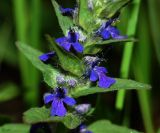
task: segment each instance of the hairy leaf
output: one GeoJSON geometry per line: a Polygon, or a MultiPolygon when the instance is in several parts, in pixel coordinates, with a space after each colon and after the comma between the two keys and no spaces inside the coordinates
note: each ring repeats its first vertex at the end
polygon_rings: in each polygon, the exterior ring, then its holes
{"type": "Polygon", "coordinates": [[[62,30],[64,35],[66,35],[67,32],[72,25],[73,27],[73,21],[71,20],[72,19],[66,16],[63,16],[60,11],[60,7],[56,1],[55,0],[51,0],[54,7],[55,11],[56,14],[59,22],[59,24],[62,30]]]}
{"type": "Polygon", "coordinates": [[[132,38],[129,38],[125,39],[117,40],[119,39],[115,40],[117,39],[111,39],[103,41],[98,39],[92,39],[86,43],[85,47],[84,45],[85,50],[84,53],[87,54],[95,54],[101,50],[102,48],[102,46],[110,45],[114,44],[115,45],[119,44],[118,45],[122,42],[134,42],[138,40],[132,38]]]}
{"type": "Polygon", "coordinates": [[[95,24],[93,16],[93,12],[90,11],[88,7],[88,1],[86,0],[79,0],[79,23],[85,30],[89,32],[93,30],[95,28],[95,24]]]}
{"type": "Polygon", "coordinates": [[[103,18],[109,18],[113,17],[116,13],[120,11],[120,9],[126,5],[130,0],[113,0],[115,1],[109,0],[105,1],[101,0],[94,0],[94,4],[96,12],[98,15],[98,17],[103,18]]]}
{"type": "Polygon", "coordinates": [[[4,84],[0,86],[0,102],[2,102],[10,100],[18,96],[19,94],[19,90],[17,86],[15,84],[11,83],[4,83],[4,84]]]}
{"type": "Polygon", "coordinates": [[[41,53],[43,52],[37,51],[39,50],[34,49],[28,45],[22,44],[24,43],[17,42],[17,46],[21,52],[25,55],[28,60],[31,61],[31,62],[35,67],[41,71],[42,71],[42,72],[44,76],[44,80],[49,86],[54,87],[56,86],[56,77],[59,73],[59,71],[51,66],[46,64],[41,61],[40,61],[38,57],[43,54],[41,53]]]}
{"type": "Polygon", "coordinates": [[[30,125],[22,124],[6,124],[0,127],[0,133],[29,133],[30,127],[30,125]]]}
{"type": "Polygon", "coordinates": [[[125,127],[119,126],[111,123],[110,121],[106,120],[100,120],[98,121],[97,121],[91,124],[88,128],[88,130],[92,131],[94,133],[141,133],[135,130],[129,129],[125,127]]]}
{"type": "Polygon", "coordinates": [[[70,113],[67,113],[66,116],[62,117],[54,116],[50,116],[50,109],[44,108],[46,107],[42,107],[40,108],[32,108],[25,112],[23,118],[24,122],[28,123],[29,124],[33,124],[41,122],[62,122],[67,128],[72,129],[76,128],[79,124],[80,125],[82,120],[81,119],[78,115],[70,113]]]}
{"type": "Polygon", "coordinates": [[[48,40],[52,46],[56,53],[59,59],[60,64],[63,69],[77,76],[81,76],[82,75],[84,66],[80,59],[75,56],[68,53],[61,49],[60,48],[54,41],[50,36],[47,36],[48,40]]]}
{"type": "Polygon", "coordinates": [[[97,93],[102,93],[109,92],[117,90],[122,90],[122,89],[126,90],[137,89],[150,89],[151,87],[151,86],[146,84],[137,82],[132,80],[122,79],[116,79],[116,83],[111,86],[111,87],[106,89],[102,88],[101,88],[97,86],[94,87],[89,84],[91,83],[89,83],[82,85],[78,85],[76,89],[74,91],[73,90],[71,95],[74,97],[86,96],[87,95],[97,93]]]}

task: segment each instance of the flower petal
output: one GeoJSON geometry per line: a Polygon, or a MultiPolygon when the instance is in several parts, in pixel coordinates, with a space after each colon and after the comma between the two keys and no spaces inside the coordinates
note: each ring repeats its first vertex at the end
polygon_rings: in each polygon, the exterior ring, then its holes
{"type": "Polygon", "coordinates": [[[119,35],[120,34],[119,30],[115,27],[111,26],[108,26],[107,29],[110,33],[113,33],[119,35]]]}
{"type": "Polygon", "coordinates": [[[109,19],[105,24],[105,28],[106,28],[111,25],[114,20],[115,19],[109,19]]]}
{"type": "Polygon", "coordinates": [[[61,10],[62,15],[67,16],[72,16],[74,12],[74,9],[68,8],[66,8],[60,7],[60,12],[61,10]]]}
{"type": "Polygon", "coordinates": [[[66,43],[61,43],[60,46],[65,49],[65,50],[69,52],[71,47],[71,43],[65,42],[66,43]]]}
{"type": "Polygon", "coordinates": [[[102,38],[105,40],[106,40],[110,38],[110,34],[105,28],[101,33],[102,38]]]}
{"type": "Polygon", "coordinates": [[[123,39],[127,38],[127,36],[123,36],[115,34],[111,34],[112,38],[120,40],[123,39]]]}
{"type": "Polygon", "coordinates": [[[66,112],[67,112],[63,104],[63,100],[61,99],[54,98],[53,103],[52,101],[51,114],[52,116],[56,115],[61,117],[65,116],[66,112]]]}
{"type": "Polygon", "coordinates": [[[62,37],[58,38],[54,41],[60,45],[62,43],[67,42],[67,38],[65,37],[62,37]]]}
{"type": "Polygon", "coordinates": [[[98,76],[96,72],[93,70],[91,70],[90,79],[90,81],[94,81],[98,80],[98,76]]]}
{"type": "Polygon", "coordinates": [[[108,73],[107,69],[104,67],[95,66],[94,69],[97,73],[108,73]]]}
{"type": "Polygon", "coordinates": [[[76,101],[74,100],[75,99],[67,96],[66,96],[63,101],[68,105],[72,106],[76,104],[76,101]]]}
{"type": "Polygon", "coordinates": [[[72,30],[71,29],[68,33],[68,37],[66,38],[68,38],[68,42],[72,43],[76,43],[79,39],[80,36],[79,33],[76,32],[72,30]]]}
{"type": "Polygon", "coordinates": [[[56,39],[56,43],[60,46],[64,48],[65,50],[69,52],[70,51],[71,43],[68,42],[66,38],[67,37],[64,37],[56,39]]]}
{"type": "Polygon", "coordinates": [[[67,93],[67,89],[62,87],[57,87],[55,92],[57,93],[55,94],[57,98],[61,99],[65,97],[67,93]]]}
{"type": "Polygon", "coordinates": [[[50,102],[53,101],[53,100],[55,96],[54,94],[49,93],[45,93],[43,97],[45,105],[46,104],[50,102]]]}
{"type": "Polygon", "coordinates": [[[108,88],[113,84],[117,81],[116,80],[112,78],[108,77],[103,73],[100,73],[99,75],[99,79],[98,86],[102,88],[108,88]]]}
{"type": "Polygon", "coordinates": [[[77,52],[82,53],[84,49],[82,45],[80,43],[76,42],[77,43],[72,43],[72,45],[77,52]]]}
{"type": "Polygon", "coordinates": [[[119,31],[116,27],[110,26],[106,29],[110,32],[110,33],[112,37],[112,38],[117,39],[123,39],[128,37],[126,36],[121,36],[119,31]]]}
{"type": "Polygon", "coordinates": [[[50,58],[54,56],[55,54],[56,53],[52,51],[52,52],[47,53],[43,54],[40,56],[39,57],[40,60],[45,62],[46,61],[50,58]]]}

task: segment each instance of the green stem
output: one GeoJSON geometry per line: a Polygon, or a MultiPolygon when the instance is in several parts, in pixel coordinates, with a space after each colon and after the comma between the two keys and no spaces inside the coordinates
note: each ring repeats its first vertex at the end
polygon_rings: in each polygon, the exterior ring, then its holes
{"type": "MultiPolygon", "coordinates": [[[[40,30],[41,24],[41,0],[32,0],[31,3],[31,25],[30,23],[31,28],[29,29],[31,29],[30,34],[30,45],[36,48],[40,48],[40,34],[41,28],[40,30]]],[[[34,99],[34,102],[31,104],[36,105],[38,103],[39,93],[39,73],[38,71],[34,66],[30,65],[30,73],[32,73],[32,76],[30,78],[30,89],[28,94],[27,95],[27,99],[34,99]]]]}
{"type": "MultiPolygon", "coordinates": [[[[32,0],[31,20],[31,26],[30,28],[27,22],[28,22],[26,11],[27,12],[26,8],[27,2],[26,0],[14,0],[13,2],[15,18],[16,29],[17,35],[17,39],[22,42],[27,44],[28,43],[30,42],[31,45],[37,47],[35,46],[39,45],[39,36],[40,32],[39,27],[40,21],[39,21],[40,15],[39,11],[41,10],[40,7],[40,0],[32,0]],[[28,37],[29,35],[28,34],[29,32],[31,36],[30,38],[28,37]],[[31,28],[30,32],[27,30],[31,28]]],[[[19,53],[19,61],[21,72],[21,77],[23,85],[24,89],[25,88],[24,98],[25,102],[30,106],[34,106],[37,105],[38,101],[38,75],[37,71],[33,67],[21,53],[19,53]]]]}
{"type": "MultiPolygon", "coordinates": [[[[13,3],[14,9],[15,21],[16,27],[17,39],[22,42],[26,43],[27,39],[27,27],[26,12],[26,4],[25,0],[14,0],[13,3]]],[[[20,67],[23,86],[26,87],[28,86],[29,78],[28,67],[28,63],[24,56],[19,52],[19,61],[20,67]]]]}
{"type": "MultiPolygon", "coordinates": [[[[130,64],[132,56],[133,46],[134,43],[132,42],[127,42],[125,45],[123,54],[121,66],[120,73],[120,77],[124,78],[128,78],[130,68],[130,64]]],[[[132,36],[135,35],[138,19],[139,10],[140,4],[140,0],[135,0],[131,3],[133,4],[133,8],[131,12],[130,17],[128,24],[127,34],[128,36],[132,36]]],[[[118,91],[116,102],[116,108],[120,110],[124,109],[123,108],[125,96],[125,91],[123,90],[119,90],[121,91],[118,91]]]]}
{"type": "MultiPolygon", "coordinates": [[[[134,68],[134,72],[136,80],[146,83],[150,83],[151,67],[151,49],[150,36],[149,34],[150,32],[148,28],[143,28],[145,27],[149,27],[148,19],[148,15],[145,11],[144,7],[142,7],[140,16],[144,16],[140,18],[140,21],[138,30],[139,42],[137,46],[136,47],[136,53],[134,57],[134,65],[133,63],[134,68]],[[144,32],[143,33],[143,34],[140,33],[144,32]]],[[[154,133],[154,128],[153,128],[151,108],[149,107],[153,104],[150,104],[150,99],[149,95],[150,91],[142,90],[137,92],[139,100],[142,117],[143,119],[146,132],[147,133],[154,133]]]]}
{"type": "Polygon", "coordinates": [[[154,130],[152,120],[151,113],[152,115],[150,108],[148,93],[146,90],[139,90],[138,92],[138,96],[141,110],[143,119],[146,132],[147,133],[155,133],[154,130]]]}
{"type": "Polygon", "coordinates": [[[156,0],[147,0],[148,4],[148,9],[145,10],[148,11],[149,17],[150,19],[149,20],[151,25],[149,26],[151,26],[151,30],[152,34],[151,34],[153,38],[154,46],[155,44],[155,49],[157,56],[157,58],[160,66],[160,52],[159,54],[160,48],[160,44],[159,46],[160,42],[160,36],[159,38],[160,31],[160,27],[159,22],[160,24],[160,19],[158,10],[156,6],[157,3],[158,5],[158,1],[156,0]]]}

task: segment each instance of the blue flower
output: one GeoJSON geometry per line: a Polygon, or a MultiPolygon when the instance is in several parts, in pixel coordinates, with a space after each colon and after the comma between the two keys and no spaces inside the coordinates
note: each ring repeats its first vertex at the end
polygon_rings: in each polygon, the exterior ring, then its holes
{"type": "Polygon", "coordinates": [[[56,39],[56,43],[67,51],[70,52],[70,49],[73,47],[76,52],[81,53],[82,53],[84,48],[83,47],[79,42],[78,39],[79,41],[79,33],[74,32],[76,31],[71,30],[68,32],[68,36],[67,37],[63,37],[56,39]]]}
{"type": "Polygon", "coordinates": [[[39,59],[44,62],[45,62],[49,59],[53,57],[55,54],[55,52],[48,52],[50,53],[46,53],[39,56],[39,59]]]}
{"type": "Polygon", "coordinates": [[[107,76],[106,77],[107,71],[108,70],[104,67],[100,67],[99,65],[102,60],[103,62],[103,60],[97,57],[87,56],[86,57],[85,55],[84,60],[86,64],[86,72],[85,76],[88,77],[89,77],[90,81],[94,82],[98,81],[98,86],[102,88],[108,88],[117,81],[114,80],[116,79],[111,78],[107,76]]]}
{"type": "Polygon", "coordinates": [[[82,123],[79,127],[79,133],[94,133],[91,131],[87,130],[87,126],[83,124],[82,123]]]}
{"type": "Polygon", "coordinates": [[[68,8],[66,8],[60,7],[60,10],[63,16],[73,16],[74,12],[74,9],[68,8]]]}
{"type": "Polygon", "coordinates": [[[107,69],[104,67],[102,67],[96,66],[92,68],[90,74],[90,81],[94,82],[98,80],[98,86],[102,88],[108,88],[117,81],[114,80],[116,79],[111,78],[107,76],[106,77],[107,69]]]}
{"type": "Polygon", "coordinates": [[[102,24],[102,25],[97,32],[97,34],[101,36],[104,40],[107,40],[111,38],[112,37],[114,39],[123,39],[128,37],[126,36],[124,36],[120,35],[120,34],[119,30],[115,27],[111,25],[113,23],[114,19],[111,19],[105,23],[102,24]]]}
{"type": "Polygon", "coordinates": [[[62,117],[66,115],[67,112],[65,106],[64,108],[64,104],[66,104],[70,106],[72,106],[76,104],[76,102],[73,98],[69,97],[65,94],[67,94],[67,90],[68,89],[64,88],[57,87],[55,91],[55,93],[48,93],[44,95],[44,103],[46,104],[50,102],[52,102],[51,107],[51,116],[58,116],[62,117]]]}

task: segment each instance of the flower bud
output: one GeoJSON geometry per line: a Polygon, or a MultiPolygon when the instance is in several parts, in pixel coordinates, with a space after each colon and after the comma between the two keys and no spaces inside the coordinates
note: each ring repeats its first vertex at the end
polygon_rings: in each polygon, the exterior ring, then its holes
{"type": "Polygon", "coordinates": [[[72,79],[71,79],[67,81],[68,85],[73,88],[76,86],[77,82],[76,80],[72,79]]]}
{"type": "Polygon", "coordinates": [[[60,75],[56,77],[57,84],[62,85],[66,83],[65,78],[64,80],[64,76],[60,75]]]}
{"type": "Polygon", "coordinates": [[[91,105],[89,104],[80,104],[76,106],[75,109],[79,114],[84,114],[88,112],[91,107],[91,105]]]}

